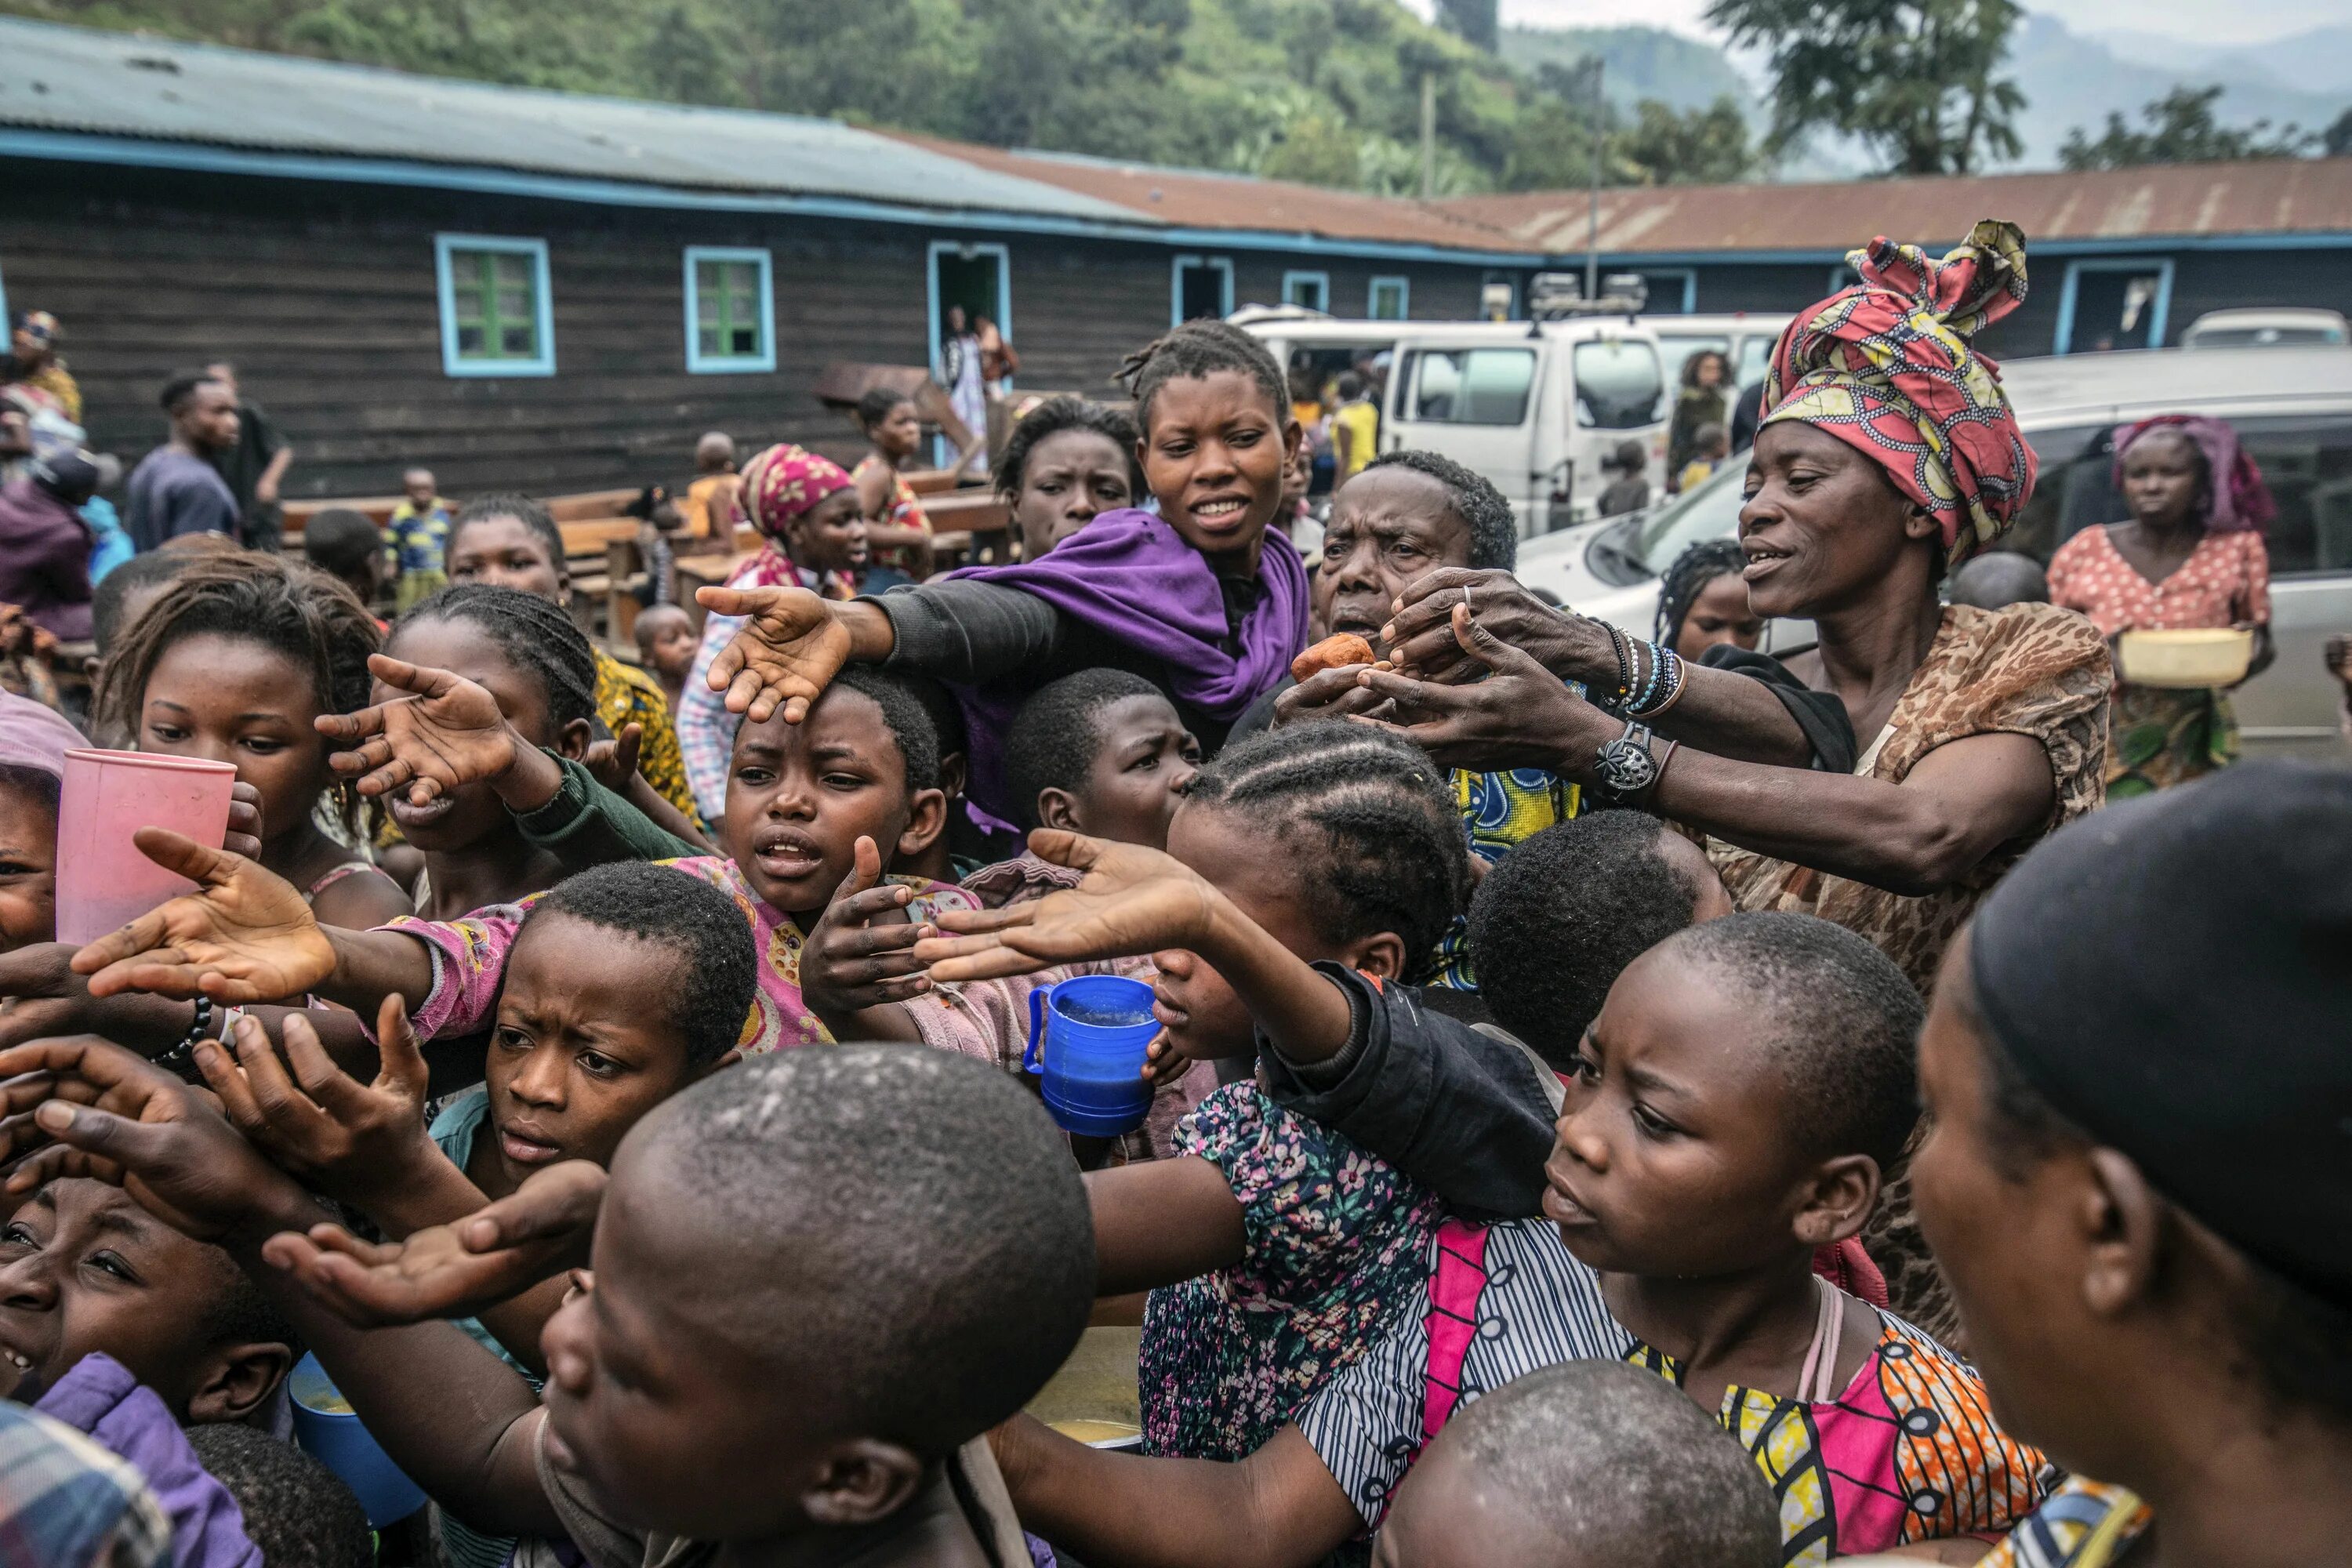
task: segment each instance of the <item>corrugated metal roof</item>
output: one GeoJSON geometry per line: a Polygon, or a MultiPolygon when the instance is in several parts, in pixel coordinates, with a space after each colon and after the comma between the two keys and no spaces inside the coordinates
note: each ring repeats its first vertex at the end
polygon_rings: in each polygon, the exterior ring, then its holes
{"type": "MultiPolygon", "coordinates": [[[[1722,185],[1603,190],[1598,247],[1605,254],[1843,250],[1878,235],[1931,244],[1949,243],[1985,216],[2015,220],[2032,242],[2294,233],[2352,233],[2352,158],[2154,165],[2118,171],[1893,179],[1836,184],[1722,185]]],[[[1451,198],[1434,204],[1458,217],[1496,227],[1537,248],[1572,253],[1586,245],[1589,195],[1582,192],[1543,192],[1451,198]]]]}
{"type": "Polygon", "coordinates": [[[893,138],[815,118],[680,106],[482,84],[119,33],[0,18],[0,124],[274,152],[409,161],[719,191],[835,196],[948,209],[975,209],[1132,223],[1139,216],[1126,207],[893,138]]]}
{"type": "Polygon", "coordinates": [[[1070,192],[1117,204],[1133,215],[1182,227],[1306,234],[1334,238],[1493,251],[1532,250],[1538,248],[1474,217],[1417,202],[1287,182],[1027,149],[1010,151],[895,132],[907,142],[1004,174],[1053,184],[1070,192]]]}

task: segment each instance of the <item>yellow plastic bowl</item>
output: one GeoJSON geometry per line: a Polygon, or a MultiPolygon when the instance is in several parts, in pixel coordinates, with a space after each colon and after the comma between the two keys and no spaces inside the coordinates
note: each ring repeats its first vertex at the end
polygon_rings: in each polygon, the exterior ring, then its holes
{"type": "Polygon", "coordinates": [[[2197,628],[2172,630],[2133,630],[2123,633],[2117,642],[2119,674],[2126,683],[2157,688],[2205,689],[2232,686],[2245,679],[2253,656],[2256,639],[2252,631],[2231,628],[2197,628]]]}

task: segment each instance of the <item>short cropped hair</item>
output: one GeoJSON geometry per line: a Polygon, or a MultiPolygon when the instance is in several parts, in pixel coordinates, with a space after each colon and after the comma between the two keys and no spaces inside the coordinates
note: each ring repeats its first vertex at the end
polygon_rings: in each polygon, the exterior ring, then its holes
{"type": "Polygon", "coordinates": [[[1899,967],[1874,944],[1843,927],[1805,914],[1763,911],[1738,913],[1698,925],[1668,940],[1678,957],[1725,975],[1767,1032],[1790,1089],[1794,1136],[1821,1155],[1867,1153],[1885,1171],[1898,1162],[1918,1118],[1916,1044],[1926,1011],[1919,996],[1899,967]]]}
{"type": "Polygon", "coordinates": [[[1025,830],[1039,826],[1037,797],[1047,787],[1076,791],[1084,782],[1105,742],[1098,717],[1110,704],[1139,697],[1165,697],[1161,689],[1139,675],[1118,669],[1098,667],[1062,678],[1039,689],[1023,704],[1008,731],[1005,746],[1008,805],[1019,826],[1025,830]]]}
{"type": "Polygon", "coordinates": [[[1777,1502],[1760,1469],[1737,1441],[1674,1384],[1647,1370],[1621,1362],[1582,1361],[1544,1367],[1470,1403],[1441,1432],[1434,1442],[1567,1548],[1561,1560],[1623,1568],[1772,1568],[1780,1562],[1782,1537],[1777,1502]]]}
{"type": "Polygon", "coordinates": [[[885,724],[901,756],[908,793],[939,787],[940,744],[940,733],[924,702],[909,680],[898,674],[865,665],[845,665],[835,677],[831,686],[862,693],[881,710],[885,724]]]}
{"type": "Polygon", "coordinates": [[[876,386],[870,388],[860,396],[855,409],[856,421],[862,430],[869,431],[888,417],[898,405],[915,404],[916,399],[912,394],[886,386],[876,386]]]}
{"type": "Polygon", "coordinates": [[[732,899],[707,882],[673,868],[630,860],[600,866],[563,880],[534,906],[524,922],[525,929],[546,914],[559,914],[665,948],[677,963],[674,981],[656,994],[681,1039],[689,1068],[706,1068],[739,1045],[757,994],[758,956],[750,929],[732,899]]]}
{"type": "MultiPolygon", "coordinates": [[[[862,1433],[938,1459],[1019,1411],[1070,1354],[1091,1313],[1097,1266],[1089,1206],[1076,1165],[1034,1095],[976,1059],[917,1045],[850,1044],[762,1056],[706,1079],[660,1105],[634,1129],[616,1163],[625,1176],[641,1163],[666,1203],[729,1241],[704,1277],[677,1282],[736,1344],[825,1380],[824,1404],[842,1407],[862,1433]]],[[[803,1394],[770,1389],[751,1396],[791,1401],[803,1394]]]]}
{"type": "Polygon", "coordinates": [[[302,537],[304,553],[310,563],[341,579],[352,577],[381,558],[384,546],[380,530],[365,514],[349,508],[330,508],[315,513],[304,527],[302,537]]]}
{"type": "Polygon", "coordinates": [[[1509,502],[1489,480],[1452,458],[1429,451],[1404,448],[1373,458],[1366,468],[1402,467],[1433,479],[1447,489],[1453,509],[1469,535],[1469,565],[1472,569],[1509,571],[1515,568],[1518,525],[1509,502]]]}
{"type": "Polygon", "coordinates": [[[225,384],[211,368],[179,372],[165,383],[159,395],[159,406],[169,415],[176,416],[194,397],[200,387],[205,384],[225,384]]]}
{"type": "Polygon", "coordinates": [[[1661,834],[1670,831],[1645,813],[1604,810],[1549,827],[1521,842],[1489,869],[1470,901],[1467,939],[1472,970],[1494,1017],[1558,1070],[1566,1070],[1620,973],[1644,951],[1691,925],[1699,889],[1662,854],[1661,834]]]}
{"type": "Polygon", "coordinates": [[[458,536],[471,524],[496,518],[511,518],[523,523],[548,551],[551,563],[560,573],[566,568],[566,553],[561,530],[547,508],[535,499],[520,493],[507,492],[480,496],[464,503],[452,521],[445,547],[453,552],[458,536]]]}
{"type": "Polygon", "coordinates": [[[1127,461],[1130,500],[1139,505],[1147,486],[1135,453],[1139,434],[1134,418],[1124,409],[1065,395],[1045,400],[1015,421],[992,474],[993,487],[1000,496],[1015,498],[1025,482],[1026,467],[1036,446],[1052,436],[1074,429],[1101,436],[1119,450],[1127,461]]]}
{"type": "Polygon", "coordinates": [[[121,630],[124,602],[143,589],[161,589],[179,574],[195,566],[198,557],[173,552],[149,552],[134,555],[112,569],[94,586],[92,604],[93,638],[101,658],[107,657],[121,630]]]}
{"type": "Polygon", "coordinates": [[[187,1428],[185,1435],[204,1468],[236,1500],[245,1530],[267,1568],[372,1568],[376,1545],[363,1510],[352,1489],[323,1464],[289,1441],[238,1423],[212,1423],[187,1428]]]}

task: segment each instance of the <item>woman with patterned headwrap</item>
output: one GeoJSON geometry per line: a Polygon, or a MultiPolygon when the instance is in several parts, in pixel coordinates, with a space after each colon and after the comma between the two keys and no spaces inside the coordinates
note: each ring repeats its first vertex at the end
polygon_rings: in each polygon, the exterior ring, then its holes
{"type": "MultiPolygon", "coordinates": [[[[740,503],[763,539],[761,548],[729,577],[727,588],[802,586],[829,599],[849,600],[861,592],[878,593],[909,579],[893,569],[867,565],[866,522],[855,482],[837,463],[796,445],[782,444],[761,451],[741,472],[740,503]]],[[[740,618],[712,614],[706,620],[697,658],[681,697],[676,726],[690,786],[704,817],[715,823],[724,808],[728,764],[740,716],[726,710],[722,695],[709,689],[707,676],[712,661],[741,626],[740,618]]]]}
{"type": "MultiPolygon", "coordinates": [[[[2050,562],[2051,600],[2084,614],[2111,640],[2127,630],[2239,627],[2257,634],[2252,676],[2270,663],[2268,562],[2263,530],[2277,510],[2259,469],[2226,422],[2203,416],[2163,416],[2125,426],[2115,433],[2115,481],[2132,514],[2129,520],[2084,531],[2063,545],[2050,562]]],[[[2238,729],[2229,703],[2221,690],[2158,689],[2119,682],[2115,691],[2106,784],[2111,799],[2143,795],[2201,775],[2238,759],[2238,729]]]]}

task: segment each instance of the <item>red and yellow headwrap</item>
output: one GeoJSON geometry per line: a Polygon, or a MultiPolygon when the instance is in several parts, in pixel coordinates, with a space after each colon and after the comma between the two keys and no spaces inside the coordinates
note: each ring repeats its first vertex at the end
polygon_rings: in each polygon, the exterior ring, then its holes
{"type": "Polygon", "coordinates": [[[786,525],[835,492],[852,487],[850,476],[833,460],[790,443],[771,447],[755,455],[744,467],[741,477],[743,507],[761,532],[781,542],[784,539],[786,525]]]}
{"type": "Polygon", "coordinates": [[[1967,241],[1937,262],[1914,245],[1894,245],[1882,236],[1847,257],[1864,281],[1800,314],[1777,342],[1763,395],[1764,423],[1798,419],[1835,436],[1883,465],[1897,488],[1937,518],[1952,567],[2006,531],[2031,496],[2038,467],[1999,382],[1997,363],[1970,346],[1974,333],[2021,303],[2027,285],[2023,233],[2015,224],[1985,219],[1975,226],[1967,241]]]}

